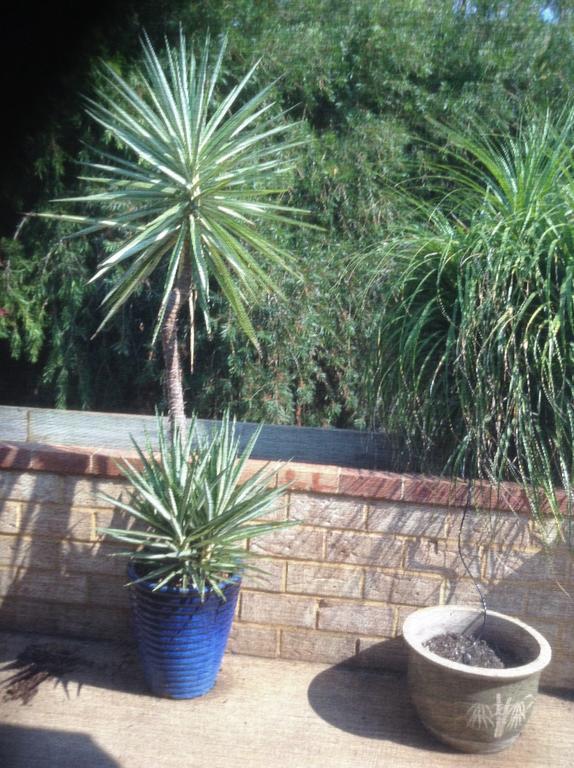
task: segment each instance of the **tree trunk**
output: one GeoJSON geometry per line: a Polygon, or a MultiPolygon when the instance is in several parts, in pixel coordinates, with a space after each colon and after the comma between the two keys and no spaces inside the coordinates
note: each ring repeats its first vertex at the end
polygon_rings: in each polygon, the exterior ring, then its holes
{"type": "Polygon", "coordinates": [[[161,336],[165,368],[169,423],[172,434],[177,427],[183,432],[186,426],[183,387],[183,376],[178,337],[178,322],[180,313],[189,294],[190,288],[188,270],[183,270],[178,276],[171,291],[162,325],[161,336]]]}

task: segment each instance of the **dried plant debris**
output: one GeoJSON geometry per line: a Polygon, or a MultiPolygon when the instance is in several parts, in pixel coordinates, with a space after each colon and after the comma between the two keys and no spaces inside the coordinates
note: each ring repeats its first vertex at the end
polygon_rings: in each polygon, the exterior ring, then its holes
{"type": "Polygon", "coordinates": [[[81,668],[86,668],[90,663],[67,648],[54,644],[28,645],[5,670],[18,670],[1,685],[4,689],[3,701],[14,701],[18,700],[25,704],[29,703],[37,693],[40,685],[47,680],[51,679],[61,683],[66,688],[65,676],[81,668]]]}
{"type": "Polygon", "coordinates": [[[483,639],[479,639],[464,634],[446,633],[430,639],[424,645],[430,651],[448,660],[476,667],[495,669],[502,669],[519,666],[523,663],[511,651],[497,647],[483,639]]]}

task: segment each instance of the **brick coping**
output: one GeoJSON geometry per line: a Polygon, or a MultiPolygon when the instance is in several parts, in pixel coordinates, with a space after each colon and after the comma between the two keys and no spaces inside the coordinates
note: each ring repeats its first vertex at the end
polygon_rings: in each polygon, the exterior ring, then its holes
{"type": "MultiPolygon", "coordinates": [[[[246,469],[247,477],[266,465],[275,466],[279,469],[277,480],[279,484],[288,483],[291,490],[369,499],[448,507],[463,507],[466,501],[467,487],[463,481],[453,481],[438,477],[306,463],[249,460],[246,469]]],[[[76,446],[2,441],[0,445],[0,470],[30,471],[103,478],[120,478],[122,474],[117,464],[126,459],[137,468],[140,463],[136,453],[123,450],[107,449],[91,449],[84,446],[76,446]]],[[[509,511],[520,514],[530,512],[530,506],[525,492],[518,485],[505,482],[496,487],[484,482],[476,482],[473,487],[473,505],[479,509],[509,511]]],[[[557,495],[562,511],[566,509],[566,494],[558,489],[557,495]]]]}

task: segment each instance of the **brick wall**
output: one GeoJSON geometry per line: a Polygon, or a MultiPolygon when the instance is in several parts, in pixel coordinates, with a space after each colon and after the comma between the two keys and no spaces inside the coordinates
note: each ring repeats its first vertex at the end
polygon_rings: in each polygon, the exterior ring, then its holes
{"type": "MultiPolygon", "coordinates": [[[[477,594],[459,559],[457,539],[466,489],[437,479],[309,464],[292,464],[282,470],[278,481],[291,481],[290,491],[272,514],[275,519],[296,519],[300,525],[251,542],[250,548],[259,555],[267,574],[246,576],[230,643],[231,652],[333,663],[351,658],[357,665],[401,667],[406,657],[400,635],[403,619],[418,607],[454,601],[479,605],[477,594]]],[[[117,546],[100,540],[98,527],[122,524],[122,514],[109,508],[98,493],[118,496],[127,489],[115,466],[113,452],[6,442],[0,449],[0,628],[106,638],[128,636],[129,625],[123,561],[107,557],[117,546]]],[[[472,513],[465,522],[463,545],[469,564],[487,593],[490,607],[522,618],[546,634],[553,647],[554,659],[544,681],[551,686],[574,687],[574,571],[571,553],[559,547],[549,556],[543,552],[525,512],[527,502],[514,486],[505,485],[495,493],[484,485],[476,491],[487,512],[472,513]]],[[[262,463],[252,461],[247,472],[255,471],[262,463]]]]}

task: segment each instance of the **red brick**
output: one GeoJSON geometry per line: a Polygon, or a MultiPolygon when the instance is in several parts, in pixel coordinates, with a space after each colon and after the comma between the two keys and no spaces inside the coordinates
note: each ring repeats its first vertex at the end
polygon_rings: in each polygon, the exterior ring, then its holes
{"type": "Polygon", "coordinates": [[[461,482],[457,482],[419,475],[404,475],[404,486],[403,501],[412,503],[445,506],[463,506],[466,500],[467,494],[466,485],[461,482]]]}
{"type": "Polygon", "coordinates": [[[45,448],[33,452],[32,462],[29,468],[40,471],[46,471],[61,474],[74,474],[81,475],[89,472],[91,458],[89,449],[81,449],[74,447],[55,447],[45,448]]]}
{"type": "MultiPolygon", "coordinates": [[[[478,508],[506,511],[518,514],[531,514],[531,506],[527,492],[520,485],[509,482],[503,482],[496,485],[491,485],[485,482],[476,482],[473,487],[473,505],[478,508]]],[[[567,505],[567,497],[563,490],[555,488],[555,501],[562,512],[566,511],[567,505]]],[[[541,514],[549,514],[552,508],[541,491],[539,501],[541,514]]]]}
{"type": "Polygon", "coordinates": [[[0,444],[0,468],[41,471],[63,474],[83,474],[89,472],[91,449],[66,446],[43,445],[30,443],[24,445],[10,444],[0,444]]]}
{"type": "Polygon", "coordinates": [[[336,493],[339,489],[339,478],[340,468],[327,465],[293,464],[288,464],[281,469],[278,480],[280,484],[288,483],[290,491],[312,491],[318,493],[336,493]]]}
{"type": "Polygon", "coordinates": [[[403,497],[403,477],[400,475],[378,471],[342,468],[339,483],[339,493],[364,498],[393,500],[400,501],[403,497]]]}
{"type": "Polygon", "coordinates": [[[473,484],[472,495],[472,504],[475,509],[481,511],[512,511],[511,503],[516,502],[519,508],[515,509],[514,512],[524,511],[528,511],[528,507],[520,509],[524,501],[525,497],[520,487],[513,483],[502,483],[494,485],[485,481],[475,481],[473,484]]]}
{"type": "Polygon", "coordinates": [[[556,500],[559,506],[559,510],[565,515],[570,513],[571,515],[572,503],[569,499],[569,495],[564,490],[560,489],[555,489],[556,500]]]}
{"type": "Polygon", "coordinates": [[[129,451],[121,450],[107,449],[104,451],[95,451],[91,453],[91,458],[89,470],[90,475],[114,478],[123,476],[122,466],[126,460],[135,469],[140,471],[143,467],[143,463],[137,454],[129,451]]]}
{"type": "Polygon", "coordinates": [[[265,474],[269,475],[269,487],[275,487],[279,484],[277,479],[279,469],[284,465],[280,462],[272,462],[261,460],[249,459],[245,465],[240,475],[239,480],[240,484],[251,478],[259,472],[263,471],[265,474]]]}
{"type": "Polygon", "coordinates": [[[503,494],[501,494],[501,486],[494,485],[486,481],[478,481],[474,480],[472,486],[472,496],[471,501],[472,505],[475,510],[484,512],[489,511],[508,511],[508,507],[505,503],[504,499],[508,491],[518,490],[518,486],[510,483],[505,484],[508,490],[503,494]]]}
{"type": "Polygon", "coordinates": [[[25,470],[29,468],[32,460],[32,451],[24,445],[20,445],[16,443],[6,443],[4,442],[0,444],[0,469],[9,470],[25,470]]]}
{"type": "Polygon", "coordinates": [[[530,513],[531,507],[526,492],[519,486],[513,483],[504,482],[496,486],[496,494],[494,504],[495,508],[505,510],[509,510],[515,513],[530,513]]]}

